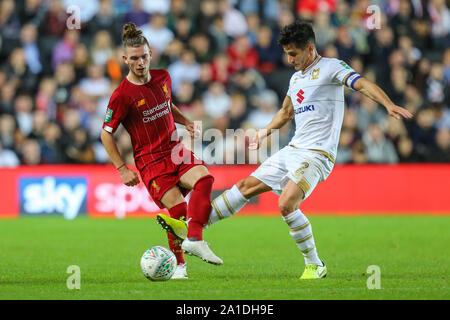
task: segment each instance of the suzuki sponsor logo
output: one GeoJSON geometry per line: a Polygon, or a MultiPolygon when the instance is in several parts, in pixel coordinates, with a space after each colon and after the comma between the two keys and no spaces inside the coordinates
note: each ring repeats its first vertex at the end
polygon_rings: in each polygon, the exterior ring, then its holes
{"type": "Polygon", "coordinates": [[[306,105],[308,106],[303,106],[299,108],[295,109],[295,114],[298,114],[309,111],[314,111],[315,109],[314,110],[314,105],[306,105]]]}
{"type": "Polygon", "coordinates": [[[87,184],[85,177],[63,177],[45,176],[43,177],[22,177],[19,179],[20,211],[27,214],[61,214],[67,219],[73,219],[80,213],[86,213],[87,184]]]}

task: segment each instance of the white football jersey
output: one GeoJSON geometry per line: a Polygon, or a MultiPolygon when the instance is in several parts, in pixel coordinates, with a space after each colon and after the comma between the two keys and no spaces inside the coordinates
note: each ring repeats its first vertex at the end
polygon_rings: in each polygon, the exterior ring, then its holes
{"type": "Polygon", "coordinates": [[[291,99],[294,108],[296,129],[294,135],[289,144],[294,147],[302,149],[307,149],[320,150],[333,160],[333,163],[336,156],[339,139],[344,113],[344,89],[343,85],[353,88],[354,82],[362,76],[357,73],[343,61],[333,58],[327,58],[318,56],[314,62],[304,71],[298,71],[293,74],[290,80],[289,88],[287,94],[291,99]]]}

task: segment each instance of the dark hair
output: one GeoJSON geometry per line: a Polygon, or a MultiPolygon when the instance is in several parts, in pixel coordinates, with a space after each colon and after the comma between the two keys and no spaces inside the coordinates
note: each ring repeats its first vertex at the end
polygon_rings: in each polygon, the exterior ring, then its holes
{"type": "Polygon", "coordinates": [[[138,47],[147,44],[148,47],[150,45],[149,44],[146,38],[142,35],[142,31],[138,29],[136,25],[131,22],[127,22],[123,27],[122,39],[124,47],[138,47]]]}
{"type": "Polygon", "coordinates": [[[306,48],[307,44],[315,44],[315,34],[313,30],[312,25],[309,23],[297,20],[291,24],[286,26],[281,30],[278,42],[281,46],[285,46],[290,44],[294,44],[297,48],[304,49],[306,48]]]}

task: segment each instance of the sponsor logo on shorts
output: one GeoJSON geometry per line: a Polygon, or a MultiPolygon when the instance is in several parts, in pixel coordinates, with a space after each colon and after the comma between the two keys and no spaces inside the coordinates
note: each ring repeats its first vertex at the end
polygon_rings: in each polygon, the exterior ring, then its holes
{"type": "Polygon", "coordinates": [[[156,189],[157,192],[160,192],[160,187],[156,184],[155,180],[153,180],[151,186],[155,189],[156,189]]]}

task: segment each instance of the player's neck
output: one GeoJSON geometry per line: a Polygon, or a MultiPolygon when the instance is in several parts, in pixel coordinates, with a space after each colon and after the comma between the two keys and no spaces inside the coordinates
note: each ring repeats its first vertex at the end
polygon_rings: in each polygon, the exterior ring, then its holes
{"type": "Polygon", "coordinates": [[[303,68],[302,73],[304,73],[319,57],[319,55],[315,49],[312,54],[308,60],[305,67],[303,68]]]}
{"type": "Polygon", "coordinates": [[[130,71],[127,76],[127,80],[132,83],[136,85],[141,85],[145,84],[150,81],[151,77],[150,72],[148,72],[146,76],[139,77],[134,74],[134,73],[130,71]]]}

